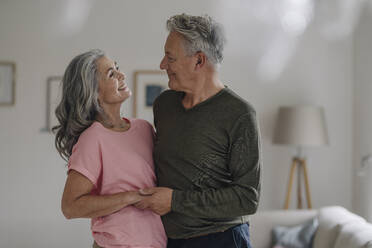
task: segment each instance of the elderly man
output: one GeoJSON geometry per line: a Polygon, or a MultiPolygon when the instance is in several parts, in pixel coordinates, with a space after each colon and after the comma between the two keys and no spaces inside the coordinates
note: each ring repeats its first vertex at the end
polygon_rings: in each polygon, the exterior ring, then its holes
{"type": "Polygon", "coordinates": [[[224,85],[219,79],[218,68],[223,58],[223,50],[225,39],[220,25],[207,16],[192,16],[184,14],[171,17],[167,22],[167,27],[170,32],[164,47],[165,53],[160,65],[161,69],[166,70],[169,78],[169,90],[162,93],[154,102],[154,121],[157,135],[155,143],[154,156],[159,187],[141,190],[143,195],[149,196],[136,205],[140,208],[149,208],[161,216],[168,238],[168,247],[174,248],[191,247],[214,247],[250,247],[249,234],[249,216],[257,211],[260,193],[260,169],[261,165],[260,148],[260,138],[255,111],[252,106],[224,85]]]}

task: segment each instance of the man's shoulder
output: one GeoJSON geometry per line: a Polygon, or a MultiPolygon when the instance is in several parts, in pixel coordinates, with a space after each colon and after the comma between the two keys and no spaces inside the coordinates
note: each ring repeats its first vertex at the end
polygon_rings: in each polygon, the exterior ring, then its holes
{"type": "Polygon", "coordinates": [[[256,112],[255,109],[252,104],[245,99],[240,96],[232,90],[230,88],[226,88],[225,101],[226,103],[233,112],[238,112],[242,114],[245,113],[254,113],[256,112]]]}
{"type": "Polygon", "coordinates": [[[155,103],[163,102],[172,101],[177,98],[180,94],[181,93],[170,89],[168,89],[164,91],[155,99],[155,103]]]}

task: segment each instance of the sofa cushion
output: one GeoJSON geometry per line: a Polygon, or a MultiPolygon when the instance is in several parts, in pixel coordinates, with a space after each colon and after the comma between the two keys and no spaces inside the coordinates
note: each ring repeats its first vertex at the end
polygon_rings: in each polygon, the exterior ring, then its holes
{"type": "Polygon", "coordinates": [[[368,223],[358,222],[354,222],[352,223],[345,224],[341,226],[340,227],[340,232],[336,240],[334,248],[372,248],[372,225],[368,223]]]}
{"type": "Polygon", "coordinates": [[[314,247],[319,248],[329,248],[334,247],[336,240],[341,228],[344,224],[356,222],[357,223],[366,223],[366,221],[361,217],[357,215],[350,212],[344,208],[339,206],[334,206],[330,207],[326,207],[319,210],[318,216],[319,226],[314,238],[314,247]]]}
{"type": "Polygon", "coordinates": [[[314,234],[318,226],[318,222],[317,217],[311,220],[304,223],[300,225],[292,226],[293,227],[280,226],[274,227],[272,234],[272,240],[273,238],[272,245],[276,246],[288,248],[311,248],[314,234]]]}
{"type": "Polygon", "coordinates": [[[301,224],[307,221],[312,219],[317,216],[317,210],[275,210],[273,211],[258,211],[255,215],[251,216],[250,223],[250,227],[252,246],[255,248],[266,248],[270,247],[271,243],[271,234],[274,227],[279,225],[284,226],[293,226],[301,224]]]}

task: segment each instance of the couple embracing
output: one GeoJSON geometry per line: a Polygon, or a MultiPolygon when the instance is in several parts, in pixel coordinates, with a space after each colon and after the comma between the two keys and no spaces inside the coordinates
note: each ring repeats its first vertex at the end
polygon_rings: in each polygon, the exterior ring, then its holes
{"type": "Polygon", "coordinates": [[[152,125],[143,120],[121,117],[120,110],[122,103],[130,97],[131,92],[126,83],[126,78],[116,63],[100,50],[93,50],[76,56],[66,68],[62,82],[62,100],[55,111],[60,124],[53,129],[56,133],[55,145],[59,153],[68,163],[68,174],[62,199],[62,210],[66,218],[91,218],[91,228],[94,240],[93,247],[116,248],[199,248],[251,247],[249,236],[249,216],[255,213],[259,203],[261,160],[260,135],[254,108],[220,81],[218,73],[223,57],[225,38],[221,25],[208,16],[194,16],[183,14],[171,17],[167,22],[168,35],[164,48],[164,56],[160,63],[160,68],[167,71],[170,87],[156,99],[153,106],[155,131],[152,125]]]}

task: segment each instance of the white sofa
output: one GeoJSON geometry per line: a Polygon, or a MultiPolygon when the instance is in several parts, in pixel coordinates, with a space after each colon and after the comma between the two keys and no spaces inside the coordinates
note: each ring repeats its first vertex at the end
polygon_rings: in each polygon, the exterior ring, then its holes
{"type": "Polygon", "coordinates": [[[313,240],[313,248],[372,248],[372,224],[368,223],[361,217],[348,211],[345,208],[337,206],[330,207],[326,207],[315,210],[292,210],[260,211],[251,217],[250,226],[250,235],[253,248],[271,248],[271,235],[273,227],[278,226],[294,226],[302,224],[316,217],[318,220],[319,224],[313,240]]]}

